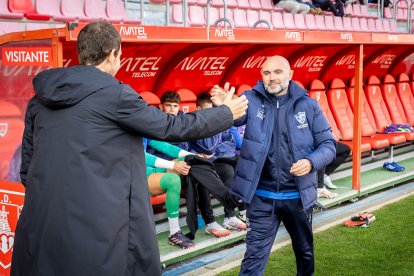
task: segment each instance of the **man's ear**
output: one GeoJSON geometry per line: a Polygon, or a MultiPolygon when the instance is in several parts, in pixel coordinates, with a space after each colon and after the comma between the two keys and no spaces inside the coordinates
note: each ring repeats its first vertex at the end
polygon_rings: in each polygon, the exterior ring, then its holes
{"type": "Polygon", "coordinates": [[[290,70],[289,77],[290,75],[290,81],[292,79],[294,72],[293,70],[290,70]]]}
{"type": "Polygon", "coordinates": [[[116,59],[115,52],[117,50],[113,49],[112,49],[108,56],[108,62],[109,60],[112,64],[116,59]]]}
{"type": "Polygon", "coordinates": [[[159,104],[159,108],[162,112],[163,110],[163,105],[161,104],[159,104]]]}

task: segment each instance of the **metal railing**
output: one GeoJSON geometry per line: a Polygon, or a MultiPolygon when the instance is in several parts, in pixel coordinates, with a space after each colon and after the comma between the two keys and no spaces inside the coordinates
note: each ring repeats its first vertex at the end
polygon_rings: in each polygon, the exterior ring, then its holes
{"type": "Polygon", "coordinates": [[[408,19],[407,23],[408,31],[409,34],[412,34],[412,21],[413,19],[412,14],[413,16],[412,10],[414,6],[414,0],[408,7],[408,19]]]}
{"type": "Polygon", "coordinates": [[[263,23],[267,25],[271,31],[272,29],[273,31],[273,26],[268,20],[262,19],[260,19],[254,23],[252,27],[252,28],[256,28],[259,24],[263,23]]]}
{"type": "MultiPolygon", "coordinates": [[[[227,22],[230,26],[230,27],[234,29],[234,23],[228,18],[227,17],[227,5],[226,0],[223,0],[223,6],[224,4],[223,11],[223,17],[221,18],[219,14],[219,18],[213,23],[214,28],[215,27],[221,22],[224,22],[224,26],[225,28],[226,26],[225,22],[226,24],[227,22]]],[[[206,17],[206,25],[208,29],[210,26],[210,8],[211,0],[207,0],[206,17]]]]}

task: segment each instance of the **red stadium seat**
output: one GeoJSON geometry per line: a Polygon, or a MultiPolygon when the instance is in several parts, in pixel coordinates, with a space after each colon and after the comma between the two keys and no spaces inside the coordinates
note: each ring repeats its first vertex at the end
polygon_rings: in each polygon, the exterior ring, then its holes
{"type": "Polygon", "coordinates": [[[391,30],[390,21],[385,20],[381,21],[383,22],[383,26],[384,32],[389,33],[391,33],[391,30]]]}
{"type": "Polygon", "coordinates": [[[343,17],[342,19],[343,23],[344,31],[353,31],[353,28],[352,24],[351,17],[343,17]]]}
{"type": "Polygon", "coordinates": [[[108,19],[105,9],[104,2],[101,0],[84,0],[84,9],[85,15],[89,18],[93,20],[97,20],[101,19],[106,20],[108,19]]]}
{"type": "MultiPolygon", "coordinates": [[[[340,140],[340,133],[334,118],[328,104],[327,97],[325,91],[325,85],[319,80],[312,80],[309,86],[309,96],[313,98],[317,101],[321,108],[331,127],[336,140],[340,140]]],[[[361,143],[361,151],[363,152],[371,150],[371,144],[364,142],[366,143],[361,143]]],[[[341,139],[341,143],[347,144],[348,146],[352,148],[352,141],[345,141],[341,139]]]]}
{"type": "Polygon", "coordinates": [[[61,11],[62,15],[68,17],[72,17],[80,21],[88,21],[91,20],[87,18],[84,13],[84,8],[83,1],[81,0],[61,0],[61,11]]]}
{"type": "Polygon", "coordinates": [[[297,29],[301,30],[305,30],[306,32],[307,28],[307,27],[305,23],[305,17],[304,15],[300,13],[296,13],[295,15],[294,13],[294,18],[295,24],[297,29]]]}
{"type": "MultiPolygon", "coordinates": [[[[374,128],[374,133],[377,132],[377,128],[374,117],[367,101],[364,93],[362,93],[362,101],[361,106],[362,104],[361,116],[362,132],[372,131],[371,128],[374,128]]],[[[386,134],[380,133],[376,133],[374,137],[384,138],[388,139],[391,145],[394,145],[405,142],[407,140],[403,134],[395,133],[386,134]]],[[[350,79],[349,86],[347,89],[347,97],[352,110],[354,111],[354,78],[350,79]]]]}
{"type": "Polygon", "coordinates": [[[247,84],[242,84],[238,86],[235,93],[238,95],[240,95],[244,92],[248,90],[252,90],[252,86],[251,86],[247,84]]]}
{"type": "Polygon", "coordinates": [[[262,8],[260,0],[249,0],[250,8],[252,10],[262,10],[262,8]]]}
{"type": "Polygon", "coordinates": [[[271,0],[260,0],[262,8],[262,10],[271,11],[272,11],[274,7],[273,8],[273,4],[271,0]]]}
{"type": "Polygon", "coordinates": [[[176,91],[180,96],[181,100],[180,106],[180,110],[181,110],[186,113],[189,112],[195,111],[196,109],[196,100],[197,98],[195,94],[190,90],[185,88],[182,88],[176,91]]]}
{"type": "Polygon", "coordinates": [[[271,22],[273,26],[274,29],[284,29],[286,28],[283,21],[283,16],[281,12],[273,12],[271,16],[272,16],[272,20],[271,22]]]}
{"type": "MultiPolygon", "coordinates": [[[[327,92],[327,99],[336,123],[341,133],[344,140],[352,140],[354,135],[353,130],[353,122],[354,118],[352,110],[347,99],[345,89],[345,85],[343,81],[335,77],[330,83],[330,88],[327,92]]],[[[384,138],[379,138],[375,137],[375,130],[369,122],[364,122],[368,124],[362,125],[362,142],[365,143],[366,142],[370,144],[372,149],[377,149],[386,147],[390,145],[388,140],[384,138]]]]}
{"type": "MultiPolygon", "coordinates": [[[[380,80],[375,76],[371,76],[367,78],[367,84],[364,90],[366,98],[368,102],[372,112],[379,133],[383,133],[386,126],[390,125],[392,122],[391,118],[389,114],[381,92],[380,84],[380,80]]],[[[401,133],[405,136],[406,140],[410,141],[414,140],[414,133],[401,133]]]]}
{"type": "Polygon", "coordinates": [[[288,29],[292,29],[292,30],[296,29],[296,26],[294,20],[293,14],[286,12],[282,14],[284,24],[287,30],[288,29]]]}
{"type": "Polygon", "coordinates": [[[414,126],[414,97],[411,90],[409,83],[409,79],[407,75],[404,73],[400,74],[399,74],[397,79],[398,81],[396,85],[398,95],[404,110],[405,115],[409,124],[413,126],[414,126]]]}
{"type": "Polygon", "coordinates": [[[237,9],[233,11],[234,21],[235,27],[240,28],[248,28],[249,26],[247,19],[246,10],[237,9]]]}
{"type": "Polygon", "coordinates": [[[315,19],[316,27],[318,27],[318,31],[319,30],[323,31],[326,30],[325,20],[325,16],[321,15],[315,15],[315,19]]]}
{"type": "Polygon", "coordinates": [[[312,14],[309,13],[305,15],[305,20],[306,26],[308,30],[312,30],[313,31],[318,30],[318,28],[315,21],[315,16],[312,14]]]}
{"type": "Polygon", "coordinates": [[[370,30],[368,26],[368,23],[367,18],[360,18],[360,28],[362,32],[370,32],[370,30]]]}
{"type": "Polygon", "coordinates": [[[165,203],[166,199],[166,193],[163,194],[155,196],[150,195],[151,204],[154,205],[159,205],[165,203]]]}
{"type": "Polygon", "coordinates": [[[356,17],[352,17],[354,18],[351,18],[351,22],[352,30],[355,31],[360,32],[362,31],[360,25],[360,18],[356,17]]]}
{"type": "Polygon", "coordinates": [[[110,21],[111,20],[117,22],[117,21],[121,21],[125,23],[136,24],[140,24],[142,20],[136,19],[129,19],[127,16],[124,2],[121,0],[107,0],[106,11],[106,13],[110,21]]]}
{"type": "Polygon", "coordinates": [[[241,9],[250,9],[250,7],[249,0],[237,0],[238,8],[241,9]]]}
{"type": "Polygon", "coordinates": [[[335,30],[338,31],[345,31],[345,29],[343,24],[342,17],[336,16],[334,18],[334,22],[335,30]]]}
{"type": "MultiPolygon", "coordinates": [[[[8,4],[6,0],[1,0],[0,3],[0,18],[13,19],[21,19],[24,17],[23,13],[19,12],[11,12],[8,7],[8,4]]],[[[6,22],[2,22],[3,25],[6,22]]]]}
{"type": "Polygon", "coordinates": [[[326,30],[331,31],[335,31],[336,29],[334,21],[334,17],[330,15],[322,16],[318,15],[320,16],[315,16],[316,23],[318,21],[318,17],[320,17],[324,18],[324,25],[326,29],[326,30]]]}
{"type": "MultiPolygon", "coordinates": [[[[264,10],[260,11],[259,12],[259,17],[261,20],[265,20],[271,24],[272,24],[272,22],[271,13],[267,11],[262,11],[264,10]]],[[[263,23],[258,26],[261,26],[265,28],[267,28],[269,27],[265,24],[263,23]]]]}
{"type": "Polygon", "coordinates": [[[9,170],[10,162],[13,156],[14,152],[17,147],[21,142],[24,129],[24,123],[21,118],[22,114],[18,107],[11,103],[0,99],[0,180],[6,180],[8,175],[9,170]]]}
{"type": "Polygon", "coordinates": [[[9,10],[13,13],[23,13],[29,19],[38,20],[42,20],[46,21],[50,19],[51,17],[50,15],[46,14],[38,14],[36,10],[34,8],[32,0],[9,0],[8,2],[8,6],[9,10]]]}
{"type": "MultiPolygon", "coordinates": [[[[258,21],[259,19],[259,15],[257,11],[253,10],[248,10],[247,9],[246,14],[248,25],[249,27],[253,27],[254,23],[258,21]]],[[[263,27],[261,26],[265,24],[259,24],[258,26],[257,24],[257,28],[261,28],[263,27]]]]}
{"type": "Polygon", "coordinates": [[[380,19],[376,19],[374,20],[375,22],[376,31],[381,33],[385,32],[383,26],[382,20],[380,19]]]}
{"type": "MultiPolygon", "coordinates": [[[[211,2],[211,6],[213,7],[217,7],[221,8],[224,7],[223,0],[212,0],[211,2]]],[[[226,1],[227,7],[228,8],[232,8],[232,9],[237,7],[238,5],[237,1],[235,0],[228,0],[230,1],[226,1]]]]}
{"type": "Polygon", "coordinates": [[[407,124],[407,119],[404,113],[404,109],[398,96],[395,85],[395,79],[390,75],[388,74],[383,77],[382,94],[385,103],[390,116],[392,122],[398,124],[407,124]]]}
{"type": "Polygon", "coordinates": [[[411,91],[413,94],[414,96],[414,73],[412,73],[411,78],[410,85],[411,91]]]}
{"type": "Polygon", "coordinates": [[[149,91],[143,91],[145,92],[140,92],[139,95],[149,104],[147,105],[152,105],[158,107],[159,103],[160,105],[160,100],[157,95],[149,91]]]}
{"type": "Polygon", "coordinates": [[[57,0],[36,0],[36,3],[35,8],[37,13],[40,14],[47,14],[51,16],[54,21],[68,22],[76,20],[75,19],[75,17],[67,16],[63,16],[60,10],[59,5],[57,0]]]}

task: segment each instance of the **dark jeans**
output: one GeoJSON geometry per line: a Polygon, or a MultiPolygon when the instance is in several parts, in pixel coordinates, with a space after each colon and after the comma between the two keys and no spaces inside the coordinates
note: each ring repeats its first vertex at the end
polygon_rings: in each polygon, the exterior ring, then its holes
{"type": "Polygon", "coordinates": [[[270,252],[272,246],[281,222],[283,223],[291,238],[292,244],[296,259],[297,275],[313,275],[314,271],[314,255],[313,244],[312,221],[312,210],[304,210],[302,206],[301,199],[279,200],[268,199],[254,195],[252,202],[248,205],[247,214],[249,222],[249,230],[246,236],[246,252],[241,265],[241,270],[239,275],[262,275],[266,266],[270,252]]]}
{"type": "Polygon", "coordinates": [[[323,188],[324,186],[324,174],[328,175],[328,176],[334,171],[347,159],[350,154],[350,147],[345,144],[338,142],[336,148],[336,156],[334,160],[328,165],[317,172],[318,182],[318,188],[323,188]]]}

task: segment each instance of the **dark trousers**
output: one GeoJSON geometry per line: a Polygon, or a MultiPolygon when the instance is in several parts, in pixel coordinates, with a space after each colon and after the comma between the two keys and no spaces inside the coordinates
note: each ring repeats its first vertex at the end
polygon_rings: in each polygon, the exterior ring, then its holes
{"type": "Polygon", "coordinates": [[[304,210],[300,199],[282,200],[277,200],[269,199],[257,196],[254,196],[252,202],[248,205],[247,214],[250,229],[247,233],[246,238],[246,252],[241,267],[240,275],[262,275],[266,266],[270,252],[272,246],[281,222],[284,224],[292,240],[292,246],[296,257],[297,275],[313,275],[314,271],[314,258],[312,224],[312,210],[304,210]]]}
{"type": "Polygon", "coordinates": [[[209,224],[214,222],[215,218],[214,213],[211,206],[211,201],[210,194],[206,188],[201,185],[197,185],[198,195],[198,208],[200,212],[205,224],[209,224]]]}
{"type": "Polygon", "coordinates": [[[345,144],[338,142],[336,148],[336,156],[334,160],[328,165],[317,172],[318,182],[318,188],[323,188],[324,186],[324,178],[323,180],[324,174],[329,175],[332,173],[347,159],[350,154],[350,147],[345,144]]]}
{"type": "Polygon", "coordinates": [[[343,0],[339,0],[335,1],[335,5],[331,0],[312,0],[312,2],[315,6],[320,8],[325,11],[329,11],[333,12],[334,15],[337,16],[343,17],[344,15],[344,5],[342,1],[343,0]]]}

